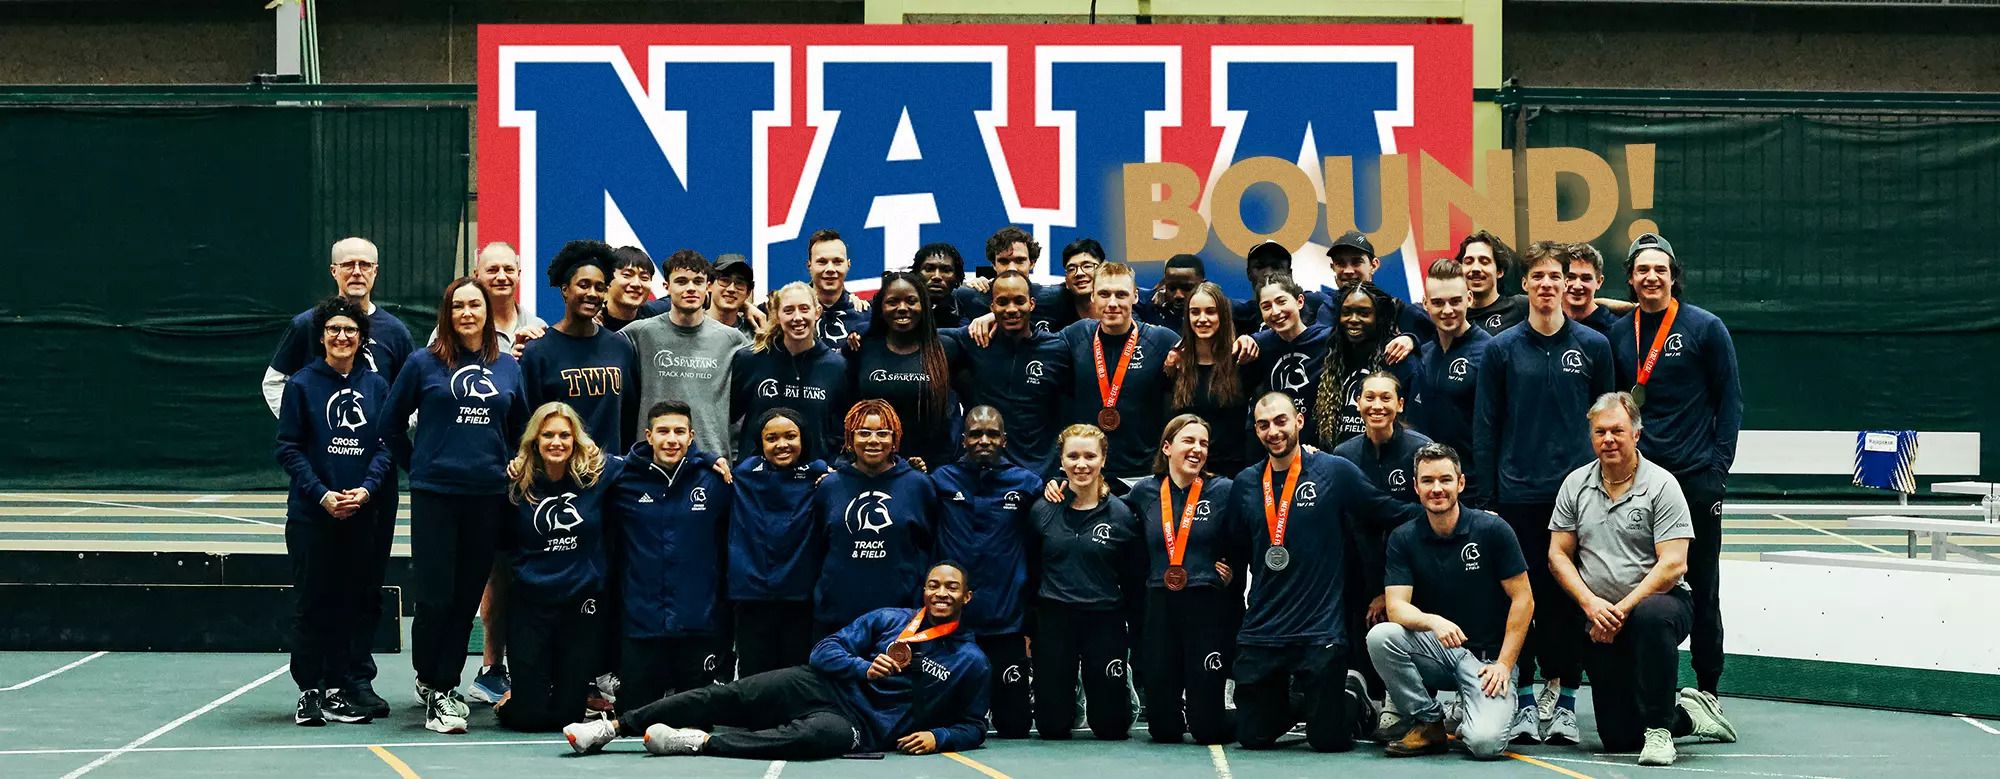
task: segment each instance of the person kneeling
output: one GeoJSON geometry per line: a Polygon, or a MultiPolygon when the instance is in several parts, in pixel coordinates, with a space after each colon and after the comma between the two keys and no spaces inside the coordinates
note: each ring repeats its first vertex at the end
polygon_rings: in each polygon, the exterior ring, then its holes
{"type": "Polygon", "coordinates": [[[1459,737],[1476,759],[1500,758],[1513,712],[1511,679],[1535,606],[1524,559],[1511,527],[1496,515],[1458,504],[1463,481],[1458,456],[1448,445],[1433,443],[1420,447],[1414,455],[1415,488],[1426,510],[1427,522],[1407,522],[1390,534],[1384,575],[1387,621],[1374,627],[1366,637],[1370,658],[1398,709],[1410,713],[1411,727],[1401,740],[1389,743],[1384,750],[1391,758],[1441,753],[1449,749],[1442,708],[1426,686],[1457,690],[1464,708],[1459,737]]]}
{"type": "Polygon", "coordinates": [[[569,724],[563,732],[578,754],[598,751],[619,736],[643,735],[646,751],[662,755],[707,755],[772,760],[830,759],[851,752],[882,751],[889,746],[914,755],[970,750],[983,743],[990,671],[988,662],[969,635],[956,633],[963,607],[972,597],[962,566],[946,560],[932,567],[925,578],[921,609],[882,608],[868,613],[814,646],[809,663],[678,693],[613,719],[569,724]],[[741,729],[714,733],[718,726],[741,729]]]}

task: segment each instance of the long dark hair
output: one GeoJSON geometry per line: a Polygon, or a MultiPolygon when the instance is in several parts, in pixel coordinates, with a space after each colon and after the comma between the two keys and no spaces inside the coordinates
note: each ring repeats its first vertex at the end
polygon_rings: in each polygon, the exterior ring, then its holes
{"type": "Polygon", "coordinates": [[[1394,298],[1368,281],[1358,281],[1341,287],[1329,304],[1334,308],[1336,324],[1324,362],[1314,406],[1314,425],[1321,445],[1329,446],[1337,440],[1340,411],[1346,403],[1341,382],[1351,373],[1365,369],[1378,369],[1383,366],[1381,354],[1383,347],[1394,334],[1396,318],[1399,308],[1394,298]],[[1338,317],[1346,299],[1358,292],[1369,298],[1374,312],[1374,325],[1360,342],[1349,342],[1338,322],[1338,317]]]}
{"type": "Polygon", "coordinates": [[[457,369],[457,356],[461,346],[453,324],[452,301],[457,291],[466,286],[473,286],[479,289],[485,304],[485,326],[478,351],[481,363],[489,365],[496,361],[500,353],[498,343],[499,335],[493,316],[493,295],[474,278],[469,276],[456,279],[445,287],[437,312],[436,331],[438,338],[427,347],[431,354],[441,362],[448,372],[457,369]]]}
{"type": "Polygon", "coordinates": [[[932,313],[933,308],[925,281],[919,272],[892,271],[883,274],[875,303],[870,308],[870,323],[863,340],[882,339],[886,347],[891,328],[887,320],[886,308],[882,302],[892,284],[899,281],[910,284],[915,291],[919,307],[915,320],[915,336],[918,340],[924,369],[931,378],[928,396],[921,407],[925,424],[943,424],[946,418],[951,388],[949,368],[932,313]]]}
{"type": "Polygon", "coordinates": [[[1180,367],[1174,378],[1170,396],[1172,410],[1185,409],[1193,405],[1200,386],[1199,366],[1195,362],[1197,337],[1189,323],[1188,311],[1192,310],[1193,298],[1198,295],[1210,295],[1218,309],[1218,325],[1210,351],[1217,363],[1208,382],[1209,394],[1219,406],[1230,407],[1244,397],[1230,353],[1235,337],[1231,302],[1217,283],[1204,281],[1190,294],[1180,322],[1180,345],[1175,348],[1181,351],[1180,367]]]}

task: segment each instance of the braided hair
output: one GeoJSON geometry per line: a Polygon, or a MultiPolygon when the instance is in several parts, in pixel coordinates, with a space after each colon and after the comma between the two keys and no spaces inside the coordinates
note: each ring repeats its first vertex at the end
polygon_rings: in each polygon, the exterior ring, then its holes
{"type": "Polygon", "coordinates": [[[1381,369],[1384,365],[1381,354],[1384,346],[1394,334],[1394,324],[1400,309],[1394,298],[1367,280],[1343,285],[1328,304],[1334,307],[1336,318],[1348,298],[1359,292],[1368,298],[1374,311],[1374,324],[1359,342],[1350,341],[1337,325],[1324,362],[1313,410],[1314,432],[1320,445],[1329,447],[1337,442],[1341,410],[1346,406],[1343,379],[1358,371],[1381,369]]]}
{"type": "Polygon", "coordinates": [[[880,303],[894,282],[908,283],[915,291],[919,309],[915,318],[913,336],[919,344],[924,370],[931,378],[929,389],[920,408],[924,424],[944,424],[947,418],[951,392],[949,367],[932,312],[934,303],[930,300],[927,283],[919,273],[904,271],[893,271],[883,274],[876,304],[871,307],[869,327],[863,336],[864,341],[879,338],[886,343],[892,330],[887,319],[886,306],[880,303]]]}

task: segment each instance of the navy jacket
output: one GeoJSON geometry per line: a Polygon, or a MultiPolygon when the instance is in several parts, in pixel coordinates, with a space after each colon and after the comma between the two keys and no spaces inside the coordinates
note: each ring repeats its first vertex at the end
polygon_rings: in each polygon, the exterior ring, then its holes
{"type": "Polygon", "coordinates": [[[538,478],[534,486],[535,501],[512,495],[515,512],[502,526],[502,548],[510,551],[514,581],[510,595],[545,604],[571,604],[582,598],[599,596],[605,591],[607,566],[605,544],[605,496],[625,463],[619,457],[609,456],[603,471],[590,487],[581,487],[571,474],[556,483],[538,478]]]}
{"type": "Polygon", "coordinates": [[[1526,322],[1495,336],[1486,348],[1475,397],[1474,459],[1495,503],[1551,503],[1568,473],[1594,459],[1585,412],[1598,395],[1614,390],[1614,374],[1610,346],[1603,335],[1566,319],[1554,335],[1544,336],[1526,322]]]}
{"type": "Polygon", "coordinates": [[[1037,473],[1047,473],[1055,456],[1054,439],[1063,418],[1056,407],[1060,386],[1059,378],[1048,371],[1062,342],[1057,336],[1031,329],[1025,336],[1016,338],[996,329],[987,347],[979,347],[959,329],[941,332],[941,337],[957,343],[967,369],[964,377],[966,408],[989,404],[1001,413],[1007,435],[1007,454],[1017,463],[1037,473]]]}
{"type": "Polygon", "coordinates": [[[857,298],[850,292],[843,291],[842,295],[833,305],[824,307],[817,323],[818,334],[823,345],[836,350],[844,349],[847,345],[848,334],[860,334],[866,331],[870,315],[857,305],[857,298]]]}
{"type": "Polygon", "coordinates": [[[1421,345],[1417,362],[1417,388],[1405,391],[1414,399],[1406,408],[1410,425],[1433,440],[1450,445],[1459,454],[1468,482],[1461,497],[1462,502],[1472,505],[1485,505],[1491,485],[1474,476],[1481,472],[1475,459],[1473,426],[1477,385],[1487,345],[1492,337],[1481,328],[1469,326],[1465,333],[1454,339],[1448,351],[1436,340],[1421,345]]]}
{"type": "MultiPolygon", "coordinates": [[[[1743,401],[1733,340],[1723,321],[1705,310],[1683,302],[1647,386],[1639,448],[1644,455],[1678,475],[1711,470],[1726,474],[1734,458],[1743,415],[1743,401]]],[[[1642,315],[1646,322],[1644,348],[1649,349],[1664,314],[1644,314],[1637,310],[1613,324],[1609,337],[1617,369],[1616,387],[1633,387],[1643,354],[1635,341],[1634,328],[1642,315]]]]}
{"type": "Polygon", "coordinates": [[[731,416],[742,428],[737,445],[738,453],[761,453],[760,430],[753,430],[757,418],[771,408],[786,407],[800,413],[810,429],[801,431],[805,440],[804,458],[830,460],[841,451],[844,434],[842,420],[852,401],[847,397],[848,371],[845,356],[821,342],[795,356],[781,343],[772,343],[768,349],[759,353],[746,346],[733,354],[731,370],[731,416]]]}
{"type": "Polygon", "coordinates": [[[740,462],[733,471],[731,519],[728,534],[727,594],[731,600],[804,602],[811,598],[818,563],[809,553],[813,518],[807,511],[818,478],[828,470],[821,460],[802,461],[790,469],[781,469],[768,463],[760,456],[753,456],[740,462]]]}
{"type": "Polygon", "coordinates": [[[1574,320],[1608,337],[1611,327],[1619,318],[1608,309],[1602,306],[1598,306],[1588,315],[1580,319],[1574,320]]]}
{"type": "Polygon", "coordinates": [[[625,467],[610,488],[608,517],[619,547],[614,564],[620,585],[623,637],[637,639],[716,635],[721,633],[723,569],[727,555],[727,532],[731,503],[729,486],[711,469],[712,457],[692,447],[671,474],[654,462],[651,446],[643,442],[632,448],[625,467]]]}
{"type": "Polygon", "coordinates": [[[399,373],[392,389],[385,435],[398,461],[409,471],[411,488],[449,494],[496,495],[506,492],[505,465],[512,457],[529,416],[518,367],[513,357],[503,350],[490,366],[479,363],[477,354],[460,351],[457,368],[450,371],[426,349],[414,354],[399,373]],[[412,412],[421,415],[413,432],[408,429],[407,422],[412,412]]]}
{"type": "Polygon", "coordinates": [[[912,644],[912,662],[904,672],[872,681],[867,679],[867,670],[875,657],[886,652],[917,611],[906,608],[881,608],[862,615],[843,628],[818,642],[810,653],[810,666],[832,684],[843,716],[858,727],[856,751],[889,752],[901,737],[925,729],[936,738],[938,753],[976,749],[984,739],[991,669],[986,657],[963,628],[945,636],[912,644]]]}
{"type": "Polygon", "coordinates": [[[1027,608],[1029,512],[1042,488],[1043,481],[1035,472],[1004,461],[999,467],[985,467],[963,460],[934,469],[930,475],[940,502],[936,558],[954,560],[967,566],[968,583],[977,595],[965,608],[961,628],[977,635],[1021,633],[1027,608]]]}
{"type": "MultiPolygon", "coordinates": [[[[1230,525],[1227,515],[1231,505],[1234,483],[1224,476],[1212,476],[1205,478],[1190,527],[1182,564],[1188,575],[1187,587],[1226,587],[1213,566],[1221,559],[1231,563],[1236,581],[1243,581],[1241,560],[1226,560],[1231,550],[1230,525]]],[[[1159,490],[1170,482],[1166,476],[1138,481],[1124,499],[1136,514],[1141,542],[1148,554],[1147,587],[1164,589],[1164,575],[1169,563],[1160,511],[1159,490]]],[[[1188,489],[1173,487],[1171,491],[1171,522],[1178,526],[1186,507],[1188,489]]]]}
{"type": "Polygon", "coordinates": [[[590,437],[606,452],[624,452],[630,438],[627,431],[637,430],[639,383],[643,380],[632,343],[608,327],[599,327],[596,334],[588,338],[574,338],[551,327],[539,338],[529,342],[523,349],[520,366],[527,403],[531,411],[550,401],[566,402],[580,416],[590,437]]]}
{"type": "MultiPolygon", "coordinates": [[[[1165,359],[1180,340],[1175,332],[1135,320],[1126,335],[1141,339],[1126,372],[1116,408],[1122,416],[1118,430],[1108,431],[1110,448],[1104,473],[1117,478],[1145,475],[1149,470],[1160,430],[1164,429],[1171,385],[1164,371],[1165,359]]],[[[1097,320],[1084,320],[1064,329],[1059,335],[1061,347],[1050,351],[1055,375],[1067,387],[1068,407],[1066,423],[1095,423],[1103,407],[1091,344],[1100,337],[1097,320]]],[[[1107,343],[1104,349],[1106,379],[1117,375],[1122,340],[1107,343]]]]}
{"type": "Polygon", "coordinates": [[[821,481],[809,504],[814,524],[813,558],[820,561],[813,616],[818,623],[844,624],[874,609],[900,606],[913,602],[919,594],[927,564],[931,561],[936,518],[940,511],[935,490],[929,478],[899,457],[885,472],[870,477],[849,462],[821,481]]]}
{"type": "Polygon", "coordinates": [[[1314,429],[1311,422],[1328,347],[1334,331],[1328,326],[1321,324],[1307,325],[1292,341],[1287,341],[1274,330],[1264,329],[1251,335],[1259,350],[1257,359],[1243,367],[1245,379],[1243,385],[1253,399],[1271,391],[1283,392],[1292,398],[1300,411],[1303,429],[1309,431],[1314,429]]]}
{"type": "MultiPolygon", "coordinates": [[[[387,383],[393,384],[401,368],[417,347],[405,323],[379,304],[367,316],[370,324],[370,338],[357,356],[357,367],[381,375],[387,383]]],[[[319,333],[313,331],[312,324],[313,309],[309,309],[291,318],[269,363],[270,368],[288,376],[323,358],[319,333]]]]}
{"type": "Polygon", "coordinates": [[[285,384],[278,422],[276,457],[292,481],[287,501],[287,521],[333,521],[319,503],[328,492],[359,487],[368,490],[373,504],[394,471],[387,443],[381,435],[388,420],[390,389],[384,377],[358,368],[343,376],[321,359],[293,373],[285,384]]]}
{"type": "MultiPolygon", "coordinates": [[[[1362,529],[1386,531],[1423,514],[1421,507],[1397,501],[1375,487],[1352,462],[1326,453],[1299,451],[1294,467],[1305,467],[1295,487],[1284,543],[1291,555],[1284,571],[1271,571],[1263,564],[1270,542],[1262,494],[1263,461],[1248,467],[1235,477],[1230,520],[1236,524],[1233,536],[1251,573],[1246,609],[1237,643],[1248,646],[1307,646],[1352,645],[1344,629],[1350,564],[1370,565],[1367,548],[1357,543],[1362,529]]],[[[1273,472],[1273,499],[1280,499],[1286,474],[1273,472]]]]}
{"type": "Polygon", "coordinates": [[[1142,533],[1131,506],[1115,496],[1107,495],[1092,509],[1075,510],[1066,503],[1050,503],[1045,499],[1036,501],[1031,511],[1039,596],[1041,601],[1080,609],[1103,610],[1135,607],[1139,602],[1146,562],[1142,533]]]}
{"type": "MultiPolygon", "coordinates": [[[[1378,447],[1365,434],[1348,439],[1334,449],[1334,454],[1355,464],[1376,488],[1398,501],[1421,508],[1421,502],[1415,490],[1414,457],[1417,449],[1432,442],[1421,433],[1406,429],[1397,429],[1383,445],[1378,447]]],[[[1378,527],[1357,529],[1356,538],[1367,545],[1367,554],[1361,558],[1366,562],[1359,568],[1361,592],[1371,598],[1381,590],[1389,529],[1378,527]]]]}

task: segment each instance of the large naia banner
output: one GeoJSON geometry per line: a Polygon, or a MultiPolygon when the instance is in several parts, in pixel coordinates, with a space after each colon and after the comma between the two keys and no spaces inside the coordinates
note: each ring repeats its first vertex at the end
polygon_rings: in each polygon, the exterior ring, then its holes
{"type": "MultiPolygon", "coordinates": [[[[884,270],[908,267],[919,245],[940,240],[956,245],[972,268],[984,263],[984,239],[1002,225],[1022,225],[1042,243],[1038,274],[1058,276],[1060,247],[1085,236],[1101,240],[1112,259],[1130,261],[1149,284],[1171,253],[1195,248],[1232,297],[1248,291],[1241,264],[1249,236],[1271,236],[1298,248],[1295,268],[1306,286],[1331,282],[1323,252],[1331,233],[1417,221],[1419,159],[1471,180],[1471,34],[1465,25],[865,26],[481,26],[479,34],[479,238],[514,242],[524,259],[524,282],[542,291],[527,303],[544,314],[561,311],[555,291],[541,284],[543,265],[566,241],[583,237],[642,247],[658,261],[679,248],[751,257],[762,291],[805,276],[806,239],[820,227],[842,232],[854,262],[850,287],[866,292],[884,270]],[[1409,174],[1385,187],[1377,157],[1390,154],[1409,174]],[[1166,191],[1181,167],[1200,192],[1166,191]],[[1383,191],[1402,197],[1384,218],[1383,191]],[[1336,186],[1334,214],[1326,209],[1328,180],[1336,186]]],[[[1405,229],[1399,245],[1378,245],[1384,264],[1376,283],[1405,298],[1419,272],[1416,229],[1405,229]]],[[[1424,235],[1424,258],[1439,257],[1442,239],[1424,235]]]]}

